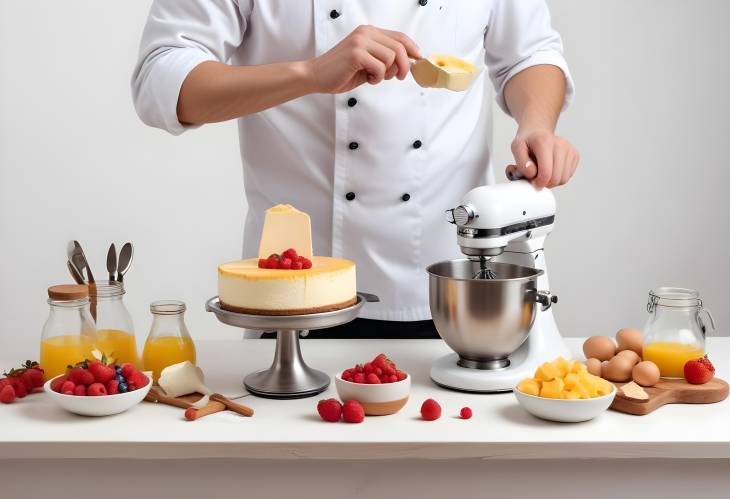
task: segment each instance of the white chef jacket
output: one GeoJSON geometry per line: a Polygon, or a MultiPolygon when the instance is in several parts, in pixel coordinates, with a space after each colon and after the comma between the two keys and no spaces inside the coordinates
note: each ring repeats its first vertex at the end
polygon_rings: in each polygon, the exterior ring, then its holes
{"type": "MultiPolygon", "coordinates": [[[[279,203],[289,203],[312,216],[314,254],[347,258],[356,261],[358,290],[378,294],[382,302],[364,307],[362,317],[398,321],[429,320],[427,264],[460,256],[454,227],[445,221],[444,211],[456,205],[462,194],[492,178],[488,142],[489,108],[483,72],[469,90],[460,93],[419,87],[410,76],[373,86],[366,84],[344,94],[312,94],[238,119],[247,206],[243,257],[256,257],[265,209],[279,203]]],[[[188,128],[178,121],[176,109],[180,87],[190,71],[203,61],[215,60],[243,66],[308,59],[326,52],[361,24],[405,32],[420,46],[423,54],[440,53],[456,55],[485,68],[497,92],[497,103],[507,112],[502,93],[508,79],[528,67],[540,64],[556,65],[567,75],[567,104],[574,89],[563,54],[560,36],[551,28],[549,12],[543,0],[154,0],[142,39],[139,60],[131,82],[135,106],[143,122],[178,135],[188,128]]]]}

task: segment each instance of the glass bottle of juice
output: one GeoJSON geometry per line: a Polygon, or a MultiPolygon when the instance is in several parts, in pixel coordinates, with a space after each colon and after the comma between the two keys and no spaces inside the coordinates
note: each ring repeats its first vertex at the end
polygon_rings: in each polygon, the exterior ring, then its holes
{"type": "Polygon", "coordinates": [[[43,328],[40,346],[40,363],[47,379],[63,374],[67,368],[92,357],[91,353],[94,348],[96,339],[94,322],[91,316],[89,308],[89,292],[86,285],[60,285],[48,288],[50,312],[43,328]]]}
{"type": "Polygon", "coordinates": [[[705,346],[706,326],[701,314],[705,314],[714,330],[714,322],[708,310],[704,309],[698,291],[680,288],[663,287],[650,291],[647,309],[650,315],[644,329],[643,360],[653,361],[659,368],[661,376],[665,378],[682,378],[684,374],[684,366],[687,361],[699,358],[705,355],[705,346]]]}
{"type": "Polygon", "coordinates": [[[123,299],[125,291],[122,283],[115,281],[98,281],[90,286],[90,294],[92,314],[95,314],[97,337],[96,347],[108,357],[112,358],[120,365],[128,362],[133,364],[136,368],[140,368],[132,318],[124,304],[123,299]]]}
{"type": "Polygon", "coordinates": [[[186,307],[182,301],[155,301],[150,306],[150,310],[153,315],[153,323],[143,351],[143,360],[144,370],[153,371],[153,381],[157,382],[161,372],[165,367],[185,361],[196,362],[196,349],[184,321],[184,314],[186,307]]]}

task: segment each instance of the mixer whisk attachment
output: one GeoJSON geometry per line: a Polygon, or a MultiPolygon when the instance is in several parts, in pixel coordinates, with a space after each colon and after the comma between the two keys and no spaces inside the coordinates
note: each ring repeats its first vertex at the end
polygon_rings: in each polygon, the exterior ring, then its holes
{"type": "Polygon", "coordinates": [[[479,259],[480,270],[473,275],[473,279],[496,279],[497,277],[493,270],[487,266],[490,259],[484,256],[480,256],[479,259]]]}

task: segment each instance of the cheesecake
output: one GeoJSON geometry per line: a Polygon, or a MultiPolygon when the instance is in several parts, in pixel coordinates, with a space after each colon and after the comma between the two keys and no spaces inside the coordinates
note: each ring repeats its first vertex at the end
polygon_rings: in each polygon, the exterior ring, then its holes
{"type": "Polygon", "coordinates": [[[234,312],[259,315],[294,315],[327,312],[349,307],[356,302],[356,263],[346,259],[313,255],[311,239],[311,223],[308,215],[289,205],[278,205],[267,210],[257,258],[250,258],[221,264],[218,268],[218,294],[221,308],[234,312]]]}
{"type": "Polygon", "coordinates": [[[297,315],[333,311],[353,305],[356,300],[356,277],[355,264],[349,260],[329,257],[313,256],[311,269],[291,270],[262,268],[258,267],[258,259],[248,259],[226,263],[219,266],[218,275],[220,305],[224,309],[240,313],[264,315],[297,315]]]}

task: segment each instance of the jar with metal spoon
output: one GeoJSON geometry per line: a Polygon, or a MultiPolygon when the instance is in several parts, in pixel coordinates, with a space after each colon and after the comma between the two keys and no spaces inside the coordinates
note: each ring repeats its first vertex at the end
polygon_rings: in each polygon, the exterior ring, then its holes
{"type": "Polygon", "coordinates": [[[96,346],[105,355],[114,359],[116,363],[121,364],[129,362],[139,368],[139,361],[133,323],[132,318],[125,305],[123,299],[125,292],[123,283],[115,281],[97,281],[89,285],[91,301],[95,307],[96,319],[97,341],[96,346]]]}
{"type": "Polygon", "coordinates": [[[715,324],[709,310],[705,309],[697,291],[690,289],[670,287],[662,287],[652,290],[649,294],[647,309],[650,315],[644,328],[643,359],[654,362],[659,368],[661,376],[665,378],[682,378],[684,374],[684,366],[687,361],[702,357],[706,354],[705,341],[707,331],[705,319],[715,331],[715,324]]]}

